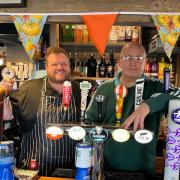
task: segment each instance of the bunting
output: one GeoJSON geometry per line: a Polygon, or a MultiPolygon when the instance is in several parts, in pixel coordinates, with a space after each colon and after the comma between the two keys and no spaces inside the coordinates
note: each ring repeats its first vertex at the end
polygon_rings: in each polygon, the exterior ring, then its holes
{"type": "Polygon", "coordinates": [[[179,37],[180,31],[180,15],[153,15],[152,17],[156,26],[157,29],[163,45],[165,52],[169,58],[170,60],[172,52],[177,41],[179,37]]]}
{"type": "Polygon", "coordinates": [[[110,32],[113,24],[114,24],[117,14],[100,14],[98,15],[81,15],[82,18],[88,29],[90,38],[91,38],[100,54],[103,55],[105,51],[106,46],[109,35],[110,32]]]}
{"type": "Polygon", "coordinates": [[[21,41],[31,61],[32,57],[33,58],[35,50],[37,47],[42,31],[47,18],[47,15],[15,15],[11,17],[14,23],[18,33],[21,41]]]}

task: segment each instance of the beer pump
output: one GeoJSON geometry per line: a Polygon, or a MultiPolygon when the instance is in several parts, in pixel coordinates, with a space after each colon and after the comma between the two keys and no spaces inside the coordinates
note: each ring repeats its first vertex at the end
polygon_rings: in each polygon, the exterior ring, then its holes
{"type": "MultiPolygon", "coordinates": [[[[85,137],[87,133],[93,143],[92,164],[92,168],[91,175],[93,180],[103,180],[104,178],[103,169],[104,163],[103,161],[104,143],[107,139],[108,138],[113,138],[115,141],[120,142],[124,142],[128,140],[131,136],[133,134],[136,141],[140,142],[141,143],[147,143],[151,141],[153,137],[153,135],[150,131],[144,130],[137,131],[134,136],[133,130],[128,129],[128,130],[120,128],[120,127],[116,125],[112,126],[114,125],[103,124],[103,104],[106,97],[104,95],[100,94],[95,97],[96,103],[97,103],[98,113],[98,120],[99,124],[93,124],[89,125],[84,123],[84,113],[86,108],[86,104],[88,92],[91,87],[91,84],[86,81],[84,81],[80,84],[81,94],[81,123],[79,124],[65,124],[67,123],[59,124],[57,125],[60,130],[61,128],[61,137],[65,134],[69,135],[69,137],[75,140],[81,140],[85,141],[85,137]]],[[[78,144],[77,146],[79,150],[82,148],[81,145],[85,144],[87,150],[89,147],[84,141],[82,144],[78,144]]],[[[85,176],[88,176],[83,171],[84,166],[82,166],[82,174],[84,173],[85,176]]],[[[88,158],[88,165],[87,165],[89,168],[89,159],[91,158],[88,158]]],[[[79,172],[81,167],[78,167],[79,172]]],[[[78,174],[78,177],[82,176],[80,175],[78,174]]],[[[76,159],[77,161],[77,156],[76,159]]]]}

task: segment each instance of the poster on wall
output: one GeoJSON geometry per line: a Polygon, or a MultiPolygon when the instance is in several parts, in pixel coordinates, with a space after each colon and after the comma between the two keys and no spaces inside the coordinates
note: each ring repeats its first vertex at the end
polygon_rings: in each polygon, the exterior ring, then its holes
{"type": "Polygon", "coordinates": [[[7,7],[5,8],[10,7],[24,7],[26,3],[26,0],[7,0],[9,1],[5,0],[0,0],[0,8],[2,8],[7,7]]]}

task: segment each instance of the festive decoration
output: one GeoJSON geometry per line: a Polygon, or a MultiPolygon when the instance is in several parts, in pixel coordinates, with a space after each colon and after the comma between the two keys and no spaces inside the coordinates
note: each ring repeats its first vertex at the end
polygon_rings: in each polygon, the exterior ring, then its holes
{"type": "Polygon", "coordinates": [[[106,45],[110,31],[114,22],[116,18],[117,14],[102,14],[98,15],[81,15],[82,19],[83,17],[84,22],[87,26],[89,33],[90,37],[94,43],[97,49],[101,55],[103,55],[106,47],[106,45]]]}
{"type": "Polygon", "coordinates": [[[172,52],[180,33],[180,15],[153,15],[152,17],[156,26],[157,30],[158,30],[159,34],[160,37],[166,53],[169,58],[170,59],[172,52]]]}
{"type": "Polygon", "coordinates": [[[47,15],[13,15],[15,16],[11,16],[14,23],[19,34],[20,39],[26,51],[30,58],[31,59],[32,59],[40,37],[45,23],[47,18],[47,15]]]}

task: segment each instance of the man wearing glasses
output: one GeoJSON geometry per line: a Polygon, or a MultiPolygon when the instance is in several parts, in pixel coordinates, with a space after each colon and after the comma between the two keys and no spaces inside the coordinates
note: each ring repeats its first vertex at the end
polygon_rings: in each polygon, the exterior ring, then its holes
{"type": "Polygon", "coordinates": [[[118,121],[121,128],[127,129],[132,128],[134,132],[139,129],[146,129],[153,132],[153,139],[150,143],[144,144],[139,143],[132,138],[125,142],[119,143],[110,138],[105,142],[104,153],[104,168],[109,171],[119,171],[131,173],[140,173],[141,177],[133,176],[137,179],[151,179],[155,172],[155,166],[156,146],[158,135],[161,114],[167,111],[168,103],[170,99],[180,98],[180,89],[171,87],[170,85],[168,93],[164,93],[163,86],[163,82],[157,79],[146,77],[143,73],[146,62],[146,53],[144,47],[137,43],[131,42],[124,45],[120,54],[120,58],[118,64],[121,70],[113,80],[102,84],[97,90],[87,109],[86,116],[86,122],[89,123],[95,122],[95,123],[116,125],[118,121]],[[142,103],[135,109],[136,80],[143,79],[144,81],[144,86],[142,96],[142,103]],[[95,97],[98,95],[104,95],[104,100],[102,106],[102,122],[98,122],[98,109],[95,97]],[[121,84],[126,90],[126,95],[125,95],[118,99],[117,96],[117,89],[121,84]]]}

